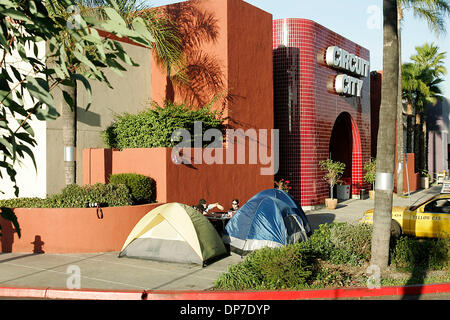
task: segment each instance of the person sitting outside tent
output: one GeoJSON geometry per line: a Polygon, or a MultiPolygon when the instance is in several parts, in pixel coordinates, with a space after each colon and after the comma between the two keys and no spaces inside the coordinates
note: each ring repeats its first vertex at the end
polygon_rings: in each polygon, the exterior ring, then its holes
{"type": "Polygon", "coordinates": [[[194,207],[204,215],[208,215],[210,210],[216,208],[220,209],[218,210],[222,210],[224,209],[222,205],[221,206],[218,202],[211,204],[207,205],[207,203],[205,199],[200,199],[198,205],[194,207]]]}
{"type": "Polygon", "coordinates": [[[239,208],[239,200],[237,199],[233,199],[232,203],[232,207],[228,210],[227,216],[231,218],[232,217],[233,217],[236,212],[239,208]]]}

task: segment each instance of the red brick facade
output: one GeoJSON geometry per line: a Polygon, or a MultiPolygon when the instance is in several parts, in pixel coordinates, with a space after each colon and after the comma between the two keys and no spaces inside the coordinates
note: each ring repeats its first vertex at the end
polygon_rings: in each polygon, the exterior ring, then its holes
{"type": "Polygon", "coordinates": [[[370,76],[357,78],[364,81],[360,97],[348,97],[334,93],[333,80],[339,74],[346,74],[346,71],[333,69],[323,63],[326,49],[331,46],[337,46],[365,60],[370,61],[368,50],[312,21],[303,19],[281,19],[273,21],[274,77],[274,114],[275,128],[280,129],[280,169],[275,178],[277,180],[282,178],[290,180],[292,188],[291,194],[306,207],[323,204],[325,198],[329,197],[329,186],[323,179],[324,172],[319,169],[318,162],[327,159],[333,149],[331,158],[337,160],[342,158],[335,143],[330,143],[332,137],[351,152],[344,175],[352,186],[352,195],[358,196],[363,185],[363,164],[370,159],[371,148],[370,113],[370,76]],[[331,135],[338,116],[344,124],[341,130],[349,129],[346,142],[331,135]]]}

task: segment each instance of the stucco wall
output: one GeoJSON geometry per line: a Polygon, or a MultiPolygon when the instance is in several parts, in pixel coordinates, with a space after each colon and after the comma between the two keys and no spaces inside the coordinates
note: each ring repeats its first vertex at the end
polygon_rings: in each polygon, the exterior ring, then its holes
{"type": "Polygon", "coordinates": [[[21,231],[20,239],[11,222],[0,217],[0,223],[3,235],[0,239],[2,253],[12,252],[35,253],[82,253],[97,252],[120,251],[130,232],[143,216],[162,203],[133,206],[117,207],[108,207],[102,208],[103,217],[95,208],[22,208],[14,209],[21,231]]]}
{"type": "MultiPolygon", "coordinates": [[[[179,202],[191,205],[197,204],[200,198],[204,198],[211,203],[218,202],[225,206],[225,211],[231,206],[231,201],[236,197],[243,203],[260,191],[273,187],[273,175],[261,175],[261,169],[269,167],[260,163],[254,164],[229,164],[225,161],[221,164],[209,164],[205,163],[197,164],[193,160],[191,164],[177,164],[172,160],[172,148],[136,148],[134,149],[114,150],[110,151],[103,149],[84,149],[84,166],[91,168],[84,171],[84,184],[104,183],[108,172],[115,174],[132,172],[148,176],[156,180],[156,201],[161,202],[179,202]]],[[[195,152],[193,148],[191,156],[194,157],[195,152]]],[[[226,156],[226,147],[222,152],[226,156]]],[[[196,149],[204,152],[206,150],[196,149]]]]}
{"type": "Polygon", "coordinates": [[[241,0],[228,0],[228,87],[235,98],[229,105],[228,116],[233,127],[244,128],[273,128],[273,73],[272,50],[272,15],[241,0]]]}
{"type": "MultiPolygon", "coordinates": [[[[89,109],[85,109],[88,102],[87,93],[82,83],[78,83],[77,104],[77,149],[76,153],[77,169],[77,183],[82,184],[83,169],[82,164],[82,150],[86,148],[100,148],[105,147],[100,133],[111,124],[116,114],[121,114],[125,112],[136,113],[144,109],[152,96],[151,84],[152,52],[148,49],[128,43],[121,43],[128,54],[139,66],[135,67],[122,64],[127,70],[121,76],[107,69],[105,73],[113,88],[111,90],[106,84],[95,81],[90,81],[92,89],[92,103],[89,109]]],[[[48,123],[47,132],[47,171],[47,192],[51,194],[59,192],[64,186],[64,153],[62,135],[63,120],[59,118],[48,123]]],[[[64,101],[60,92],[55,99],[60,112],[64,101]]]]}

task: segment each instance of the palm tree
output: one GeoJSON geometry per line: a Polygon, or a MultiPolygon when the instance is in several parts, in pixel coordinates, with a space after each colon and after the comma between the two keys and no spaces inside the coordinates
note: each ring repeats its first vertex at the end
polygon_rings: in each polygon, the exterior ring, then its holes
{"type": "Polygon", "coordinates": [[[406,63],[402,66],[403,92],[403,97],[407,104],[410,110],[415,110],[416,123],[412,130],[412,121],[411,117],[408,117],[407,128],[408,135],[407,136],[407,146],[416,154],[416,171],[424,170],[423,163],[424,163],[423,156],[423,143],[422,139],[423,137],[418,130],[422,122],[422,116],[424,112],[425,105],[429,102],[430,90],[427,84],[424,80],[425,70],[421,69],[417,64],[411,63],[406,63]],[[411,136],[414,131],[414,146],[411,147],[412,138],[411,136]]]}
{"type": "MultiPolygon", "coordinates": [[[[147,28],[154,40],[154,49],[156,60],[160,67],[165,68],[170,75],[174,70],[180,76],[181,73],[178,72],[184,65],[183,47],[177,27],[163,12],[152,7],[144,0],[114,0],[113,2],[117,5],[119,14],[121,15],[128,27],[132,28],[132,22],[134,18],[139,17],[145,21],[147,28]]],[[[84,2],[91,7],[112,7],[111,1],[106,0],[85,0],[84,2]]]]}
{"type": "Polygon", "coordinates": [[[417,54],[411,56],[411,60],[415,61],[420,67],[425,68],[429,68],[432,72],[433,76],[436,78],[446,75],[447,71],[444,65],[444,63],[446,56],[446,52],[439,52],[439,47],[432,43],[430,44],[426,42],[423,46],[419,46],[415,47],[417,54]]]}
{"type": "Polygon", "coordinates": [[[450,14],[450,5],[448,0],[399,0],[397,6],[398,13],[397,17],[398,21],[399,53],[399,75],[397,97],[398,104],[397,109],[397,163],[401,164],[397,171],[397,193],[403,193],[403,161],[404,157],[403,124],[403,114],[411,115],[410,110],[404,113],[402,101],[402,93],[403,89],[402,84],[402,74],[401,69],[402,65],[401,56],[401,23],[402,23],[405,11],[411,10],[415,17],[425,20],[432,31],[439,35],[446,32],[445,21],[445,17],[450,14]]]}
{"type": "Polygon", "coordinates": [[[371,265],[376,266],[381,270],[387,267],[388,263],[390,234],[392,215],[393,184],[394,174],[395,134],[395,130],[397,102],[397,92],[390,89],[398,86],[398,54],[397,1],[387,0],[383,0],[383,12],[384,20],[383,31],[384,35],[383,56],[383,69],[382,98],[380,110],[380,127],[378,133],[377,160],[374,217],[372,243],[371,250],[371,265]]]}
{"type": "Polygon", "coordinates": [[[412,63],[403,64],[406,69],[403,76],[406,82],[404,89],[404,95],[409,104],[413,104],[416,116],[414,152],[418,155],[417,170],[427,170],[427,144],[426,109],[428,106],[436,104],[437,100],[442,99],[442,93],[440,85],[443,81],[442,77],[447,73],[444,63],[446,52],[439,52],[439,48],[433,44],[426,44],[416,47],[417,54],[411,56],[412,63]]]}

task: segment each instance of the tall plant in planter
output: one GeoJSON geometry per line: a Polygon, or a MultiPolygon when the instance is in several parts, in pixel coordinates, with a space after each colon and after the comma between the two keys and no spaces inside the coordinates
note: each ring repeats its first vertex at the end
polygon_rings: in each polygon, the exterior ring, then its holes
{"type": "Polygon", "coordinates": [[[365,174],[363,178],[364,181],[371,184],[373,189],[369,191],[369,195],[370,199],[374,199],[375,182],[376,174],[376,160],[375,158],[371,158],[370,160],[365,163],[363,169],[365,172],[365,174]]]}
{"type": "Polygon", "coordinates": [[[333,199],[333,190],[334,186],[339,182],[345,169],[345,163],[340,162],[331,160],[332,159],[323,160],[319,161],[319,165],[321,169],[326,171],[324,178],[330,186],[330,198],[326,200],[327,207],[330,209],[335,209],[337,205],[337,199],[333,199]]]}

